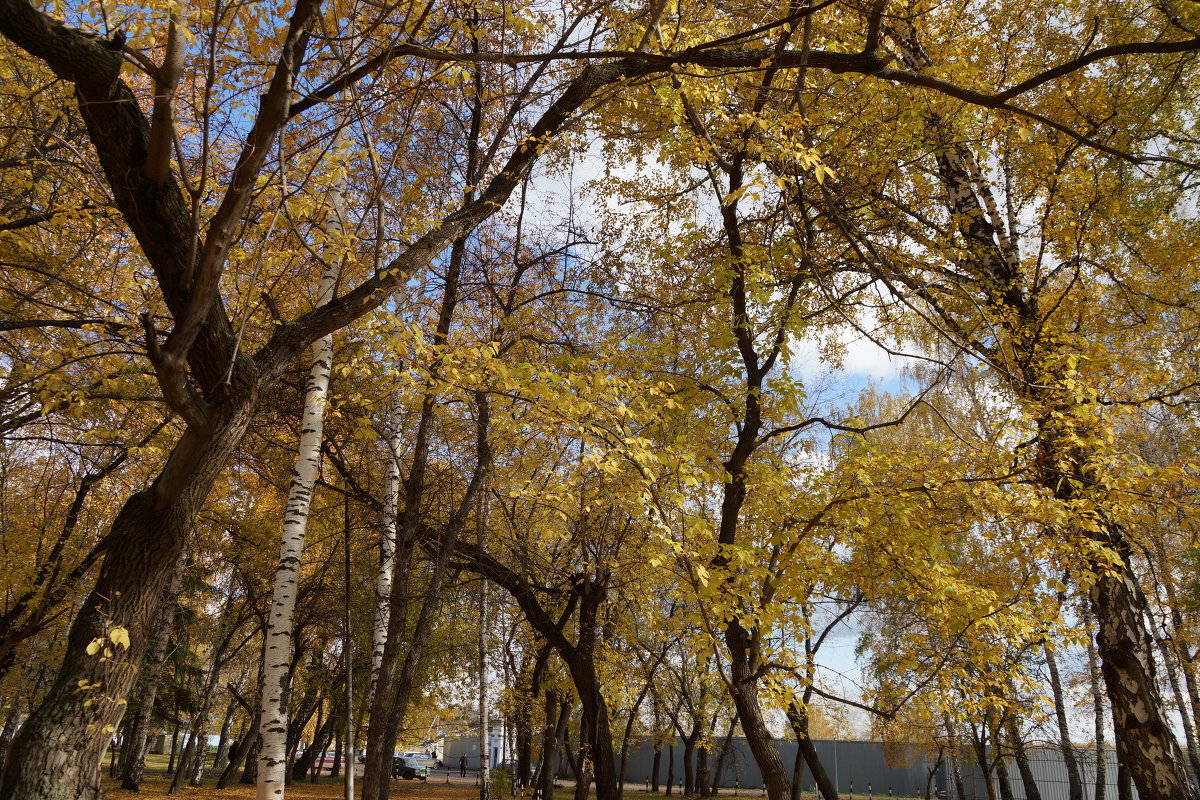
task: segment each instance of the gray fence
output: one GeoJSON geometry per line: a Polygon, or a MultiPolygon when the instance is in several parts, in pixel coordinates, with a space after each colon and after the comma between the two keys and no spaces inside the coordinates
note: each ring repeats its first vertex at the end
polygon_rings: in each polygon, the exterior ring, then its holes
{"type": "MultiPolygon", "coordinates": [[[[1069,785],[1065,763],[1061,748],[1056,745],[1034,745],[1026,748],[1027,763],[1042,800],[1069,800],[1069,785]]],[[[962,794],[958,793],[955,779],[948,782],[948,796],[954,800],[986,800],[990,797],[1000,797],[998,782],[1003,779],[994,765],[988,778],[973,756],[962,754],[957,762],[962,780],[962,794]],[[987,784],[990,779],[995,794],[989,795],[987,784]]],[[[1083,785],[1085,797],[1095,797],[1098,758],[1095,748],[1075,747],[1073,751],[1083,785]]],[[[1114,749],[1107,749],[1103,752],[1105,797],[1117,798],[1118,763],[1114,749]]],[[[1027,792],[1015,760],[1010,757],[1004,759],[1003,765],[1013,797],[1017,800],[1027,800],[1027,792]]],[[[1131,796],[1137,798],[1136,788],[1131,786],[1131,796]]]]}
{"type": "MultiPolygon", "coordinates": [[[[944,780],[943,772],[914,749],[902,756],[903,766],[890,766],[880,743],[863,741],[831,741],[814,741],[818,756],[827,774],[841,794],[864,798],[873,793],[875,797],[887,797],[889,790],[896,796],[923,796],[928,781],[934,790],[943,788],[944,780]]],[[[744,738],[732,738],[719,778],[719,785],[726,788],[739,787],[752,790],[762,787],[762,776],[744,738]]],[[[652,783],[653,745],[647,741],[631,747],[626,768],[626,784],[631,786],[652,783]]],[[[671,748],[663,746],[658,771],[660,785],[665,785],[673,752],[675,784],[681,785],[684,773],[683,759],[684,747],[677,738],[671,748]]],[[[776,746],[789,773],[795,761],[797,747],[795,741],[777,741],[776,746]]],[[[714,742],[708,757],[709,781],[713,779],[723,741],[714,742]]],[[[815,782],[809,770],[803,769],[800,786],[806,790],[815,789],[815,782]]]]}

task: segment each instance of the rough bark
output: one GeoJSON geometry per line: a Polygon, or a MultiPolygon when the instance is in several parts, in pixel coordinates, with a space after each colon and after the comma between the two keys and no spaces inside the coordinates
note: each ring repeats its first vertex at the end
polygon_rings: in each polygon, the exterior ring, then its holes
{"type": "MultiPolygon", "coordinates": [[[[157,617],[163,593],[190,533],[193,520],[222,466],[239,443],[249,423],[248,407],[243,406],[209,437],[182,490],[171,502],[157,508],[155,486],[131,496],[119,513],[110,532],[105,560],[96,584],[73,623],[59,675],[40,707],[31,715],[14,741],[8,766],[0,784],[0,798],[16,800],[90,800],[99,796],[100,765],[112,728],[118,724],[146,647],[151,622],[157,617]],[[130,648],[114,650],[115,658],[104,662],[85,651],[95,639],[105,639],[117,625],[129,631],[130,648]],[[96,685],[95,690],[80,692],[79,685],[96,685]]],[[[196,443],[189,430],[174,452],[190,450],[196,443]]]]}
{"type": "MultiPolygon", "coordinates": [[[[1153,645],[1146,626],[1147,603],[1131,567],[1129,538],[1110,512],[1111,502],[1096,467],[1098,459],[1071,423],[1076,411],[1087,412],[1086,404],[1067,389],[1062,364],[1074,355],[1069,346],[1041,334],[1048,320],[1040,306],[1042,286],[1034,282],[1029,268],[1021,262],[1017,232],[995,213],[994,195],[971,149],[936,114],[926,114],[927,128],[939,143],[935,164],[964,254],[957,256],[958,285],[999,324],[1004,336],[1003,348],[973,340],[966,345],[990,361],[1007,365],[1021,379],[1013,383],[1017,397],[1031,409],[1038,428],[1037,460],[1031,467],[1036,481],[1068,509],[1082,505],[1089,522],[1057,532],[1067,538],[1093,541],[1120,559],[1115,567],[1102,557],[1087,566],[1099,575],[1089,594],[1098,631],[1097,649],[1113,715],[1115,735],[1123,745],[1142,800],[1200,800],[1164,712],[1153,657],[1153,645]]],[[[900,60],[916,73],[932,64],[908,20],[896,17],[883,26],[900,51],[900,60]]],[[[939,316],[954,330],[970,329],[972,324],[937,306],[939,316]]]]}

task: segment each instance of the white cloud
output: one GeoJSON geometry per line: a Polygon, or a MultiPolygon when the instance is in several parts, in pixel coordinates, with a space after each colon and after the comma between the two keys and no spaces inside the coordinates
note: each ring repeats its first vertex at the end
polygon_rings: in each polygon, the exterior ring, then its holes
{"type": "Polygon", "coordinates": [[[894,355],[873,341],[871,337],[848,325],[844,325],[824,334],[819,338],[804,338],[795,343],[788,368],[808,383],[835,375],[860,377],[876,382],[888,382],[899,378],[906,358],[899,355],[894,355]]]}

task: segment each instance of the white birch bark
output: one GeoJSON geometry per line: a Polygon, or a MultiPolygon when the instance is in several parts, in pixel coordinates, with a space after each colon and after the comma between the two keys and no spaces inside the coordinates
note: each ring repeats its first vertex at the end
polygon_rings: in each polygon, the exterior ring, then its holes
{"type": "MultiPolygon", "coordinates": [[[[312,344],[312,360],[307,381],[300,437],[282,529],[281,545],[263,651],[263,690],[259,726],[262,741],[258,761],[256,797],[260,800],[284,797],[287,764],[286,741],[288,722],[289,666],[293,649],[293,621],[309,508],[318,470],[325,408],[333,353],[333,335],[326,335],[312,344]]],[[[342,246],[337,240],[345,227],[344,191],[345,179],[341,178],[331,187],[330,196],[333,212],[331,223],[334,245],[328,251],[318,290],[317,305],[323,305],[332,298],[340,267],[342,246]]]]}
{"type": "Polygon", "coordinates": [[[403,409],[401,392],[398,388],[391,396],[388,437],[386,441],[388,453],[387,475],[380,540],[380,558],[376,589],[376,605],[372,643],[372,669],[368,699],[374,696],[384,653],[391,608],[390,599],[394,572],[397,531],[397,520],[401,482],[400,468],[402,415],[403,409]]]}

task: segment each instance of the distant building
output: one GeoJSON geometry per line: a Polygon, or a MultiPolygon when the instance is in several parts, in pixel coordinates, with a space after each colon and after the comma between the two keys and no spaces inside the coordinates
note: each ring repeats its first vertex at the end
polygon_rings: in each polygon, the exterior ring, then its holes
{"type": "MultiPolygon", "coordinates": [[[[479,748],[478,723],[467,734],[444,738],[443,752],[440,756],[441,761],[449,768],[458,768],[461,756],[466,755],[468,770],[479,770],[479,748]]],[[[506,742],[506,733],[502,722],[498,721],[489,726],[488,742],[489,752],[489,766],[494,767],[514,758],[506,742]]]]}

